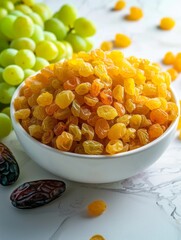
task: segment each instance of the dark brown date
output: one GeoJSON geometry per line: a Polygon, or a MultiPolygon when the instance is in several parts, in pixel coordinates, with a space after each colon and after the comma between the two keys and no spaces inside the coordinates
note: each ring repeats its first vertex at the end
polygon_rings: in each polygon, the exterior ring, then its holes
{"type": "Polygon", "coordinates": [[[14,206],[21,209],[29,209],[34,208],[45,205],[46,204],[52,201],[57,198],[65,191],[66,187],[65,183],[62,181],[55,180],[51,180],[45,179],[47,180],[41,180],[26,182],[21,185],[13,191],[10,197],[10,199],[12,202],[13,206],[14,206]]]}
{"type": "Polygon", "coordinates": [[[10,185],[12,184],[18,179],[19,175],[19,167],[17,162],[15,158],[9,148],[2,143],[0,143],[0,184],[4,186],[10,185]]]}

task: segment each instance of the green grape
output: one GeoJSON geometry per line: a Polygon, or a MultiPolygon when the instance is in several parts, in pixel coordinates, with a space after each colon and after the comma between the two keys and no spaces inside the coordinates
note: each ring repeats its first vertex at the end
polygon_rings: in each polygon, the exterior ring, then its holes
{"type": "Polygon", "coordinates": [[[63,41],[61,42],[65,45],[66,49],[66,53],[65,58],[70,59],[71,58],[73,54],[73,50],[72,46],[69,42],[65,41],[63,41]]]}
{"type": "Polygon", "coordinates": [[[12,15],[9,15],[5,16],[5,17],[1,19],[0,24],[0,30],[3,34],[4,35],[9,39],[13,39],[14,37],[14,32],[13,27],[15,20],[16,22],[17,17],[12,15]]]}
{"type": "Polygon", "coordinates": [[[66,4],[62,6],[58,12],[56,16],[66,25],[70,27],[72,27],[75,20],[76,20],[77,16],[77,12],[74,6],[73,6],[66,4]]]}
{"type": "Polygon", "coordinates": [[[90,41],[90,40],[85,38],[84,40],[86,41],[86,51],[85,49],[86,52],[90,51],[93,47],[93,43],[91,42],[90,41]]]}
{"type": "Polygon", "coordinates": [[[57,62],[64,58],[65,58],[66,54],[66,46],[64,45],[65,44],[59,41],[54,41],[54,42],[58,49],[58,55],[53,61],[53,62],[57,62]]]}
{"type": "Polygon", "coordinates": [[[0,7],[7,9],[7,11],[11,11],[14,10],[14,4],[9,0],[2,0],[4,1],[1,0],[0,5],[0,7]]]}
{"type": "Polygon", "coordinates": [[[8,84],[4,82],[3,82],[1,83],[0,84],[0,103],[7,104],[9,104],[11,101],[11,97],[12,99],[13,94],[16,89],[15,87],[8,84]]]}
{"type": "Polygon", "coordinates": [[[42,27],[40,27],[40,26],[35,24],[34,27],[34,32],[31,38],[33,39],[35,43],[37,43],[44,40],[44,33],[42,27]]]}
{"type": "Polygon", "coordinates": [[[34,31],[34,26],[33,22],[30,17],[26,16],[18,16],[13,25],[14,34],[16,38],[25,37],[31,37],[33,35],[34,31]]]}
{"type": "Polygon", "coordinates": [[[18,10],[14,10],[12,11],[8,14],[13,15],[19,17],[17,16],[22,16],[26,15],[22,12],[18,10]]]}
{"type": "Polygon", "coordinates": [[[28,15],[32,20],[34,23],[35,24],[36,24],[42,27],[43,29],[44,27],[44,23],[42,19],[37,13],[33,12],[29,13],[28,15]]]}
{"type": "Polygon", "coordinates": [[[66,26],[59,20],[55,18],[52,18],[48,20],[45,23],[45,30],[50,32],[54,33],[58,40],[62,40],[64,39],[66,35],[68,30],[66,26]]]}
{"type": "Polygon", "coordinates": [[[21,1],[19,0],[12,0],[10,1],[14,3],[12,4],[18,3],[21,1]]]}
{"type": "Polygon", "coordinates": [[[0,6],[0,19],[4,17],[8,14],[8,12],[5,8],[1,8],[0,6]]]}
{"type": "Polygon", "coordinates": [[[78,35],[74,33],[69,33],[65,39],[67,41],[71,44],[74,52],[85,51],[86,51],[87,44],[86,43],[85,39],[78,35]]]}
{"type": "Polygon", "coordinates": [[[53,42],[45,40],[40,42],[39,42],[36,47],[35,52],[38,57],[40,57],[44,58],[49,61],[53,60],[54,59],[58,56],[58,49],[56,45],[53,42]]]}
{"type": "MultiPolygon", "coordinates": [[[[45,2],[44,4],[41,0],[41,3],[38,3],[39,6],[43,8],[44,8],[45,12],[46,10],[49,16],[48,17],[48,18],[52,18],[53,14],[53,12],[51,8],[49,6],[49,4],[48,6],[45,2]]],[[[46,18],[46,20],[47,20],[47,19],[46,18]]]]}
{"type": "Polygon", "coordinates": [[[3,113],[0,113],[0,137],[1,139],[9,135],[12,129],[12,126],[10,117],[3,113]]]}
{"type": "Polygon", "coordinates": [[[83,37],[89,37],[95,35],[96,31],[96,29],[93,23],[85,18],[83,17],[79,17],[81,18],[77,18],[74,23],[74,28],[77,34],[83,37]]]}
{"type": "Polygon", "coordinates": [[[20,84],[24,79],[24,72],[21,67],[20,67],[16,65],[10,65],[6,67],[3,72],[3,77],[4,81],[10,85],[16,86],[20,84]]]}
{"type": "Polygon", "coordinates": [[[34,5],[35,4],[35,0],[22,0],[22,2],[28,6],[30,6],[30,7],[34,5]]]}
{"type": "Polygon", "coordinates": [[[47,40],[52,41],[56,41],[57,39],[54,33],[48,31],[44,31],[44,39],[47,40]]]}
{"type": "Polygon", "coordinates": [[[28,14],[32,12],[32,9],[28,6],[24,4],[19,4],[15,6],[15,9],[20,11],[25,14],[28,14]]]}
{"type": "Polygon", "coordinates": [[[1,39],[6,40],[8,41],[9,40],[1,31],[0,29],[0,40],[3,40],[1,39]]]}
{"type": "Polygon", "coordinates": [[[34,70],[30,69],[25,69],[24,72],[24,79],[28,78],[30,76],[34,75],[36,72],[34,70]]]}
{"type": "Polygon", "coordinates": [[[14,64],[14,59],[18,51],[17,50],[12,48],[10,48],[3,50],[0,54],[0,62],[1,66],[5,67],[9,65],[14,64]]]}
{"type": "Polygon", "coordinates": [[[33,68],[34,64],[35,66],[36,59],[34,53],[30,50],[26,49],[22,49],[20,50],[19,50],[15,57],[15,64],[16,64],[22,68],[23,69],[29,69],[33,68]]]}
{"type": "Polygon", "coordinates": [[[8,41],[4,40],[6,39],[1,39],[0,37],[0,52],[3,51],[3,50],[8,48],[9,46],[8,41]]]}
{"type": "Polygon", "coordinates": [[[56,12],[53,14],[53,18],[58,18],[59,14],[60,13],[56,12]]]}
{"type": "Polygon", "coordinates": [[[32,8],[33,12],[36,12],[39,16],[40,14],[40,16],[43,20],[44,21],[45,21],[51,18],[52,16],[52,12],[50,8],[46,5],[41,3],[37,3],[33,5],[32,8]]]}
{"type": "Polygon", "coordinates": [[[4,69],[0,67],[0,83],[4,81],[3,78],[2,74],[4,70],[4,69]]]}
{"type": "Polygon", "coordinates": [[[3,113],[10,117],[10,107],[6,107],[2,109],[1,113],[3,113]]]}
{"type": "Polygon", "coordinates": [[[36,61],[34,66],[33,69],[34,71],[38,71],[49,65],[49,62],[45,59],[40,57],[36,57],[36,61]]]}
{"type": "Polygon", "coordinates": [[[12,41],[10,45],[10,47],[18,50],[24,49],[28,49],[32,51],[34,51],[36,46],[35,42],[31,39],[26,37],[21,37],[23,38],[17,38],[12,41]]]}

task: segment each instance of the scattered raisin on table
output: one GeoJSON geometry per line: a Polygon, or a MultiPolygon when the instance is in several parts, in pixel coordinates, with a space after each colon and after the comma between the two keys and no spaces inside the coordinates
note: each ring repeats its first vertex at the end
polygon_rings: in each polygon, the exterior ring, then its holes
{"type": "Polygon", "coordinates": [[[90,216],[94,216],[95,217],[100,215],[103,214],[103,211],[104,213],[107,207],[107,205],[105,201],[101,200],[96,200],[92,202],[87,206],[88,215],[89,214],[90,216]]]}

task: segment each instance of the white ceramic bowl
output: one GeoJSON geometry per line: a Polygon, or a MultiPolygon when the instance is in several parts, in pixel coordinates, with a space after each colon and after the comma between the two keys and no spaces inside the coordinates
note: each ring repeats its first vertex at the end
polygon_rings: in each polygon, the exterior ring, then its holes
{"type": "MultiPolygon", "coordinates": [[[[142,171],[159,159],[159,158],[167,148],[174,136],[176,131],[177,123],[178,118],[172,123],[162,136],[150,143],[144,146],[137,149],[122,153],[110,156],[106,155],[85,155],[60,151],[43,144],[31,137],[15,119],[14,116],[14,112],[15,112],[13,104],[14,99],[19,95],[19,91],[23,84],[21,84],[14,93],[11,104],[11,115],[13,127],[18,139],[22,145],[25,151],[30,157],[33,160],[38,164],[45,169],[58,176],[70,180],[79,182],[90,183],[106,183],[113,182],[125,179],[134,175],[142,171]]],[[[173,92],[173,97],[177,100],[173,92]]]]}

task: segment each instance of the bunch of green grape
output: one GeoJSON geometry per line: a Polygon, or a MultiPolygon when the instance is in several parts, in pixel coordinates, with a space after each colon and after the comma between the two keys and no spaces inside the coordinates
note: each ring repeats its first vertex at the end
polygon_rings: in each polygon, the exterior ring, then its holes
{"type": "Polygon", "coordinates": [[[77,11],[75,7],[68,4],[63,5],[56,13],[53,13],[49,6],[43,3],[36,3],[35,0],[0,0],[0,139],[6,136],[10,133],[12,128],[9,111],[10,111],[10,104],[12,96],[16,88],[24,79],[45,67],[51,63],[57,62],[65,58],[70,58],[74,52],[85,51],[91,50],[92,44],[89,39],[96,33],[96,28],[92,22],[83,17],[78,17],[77,11]]]}

